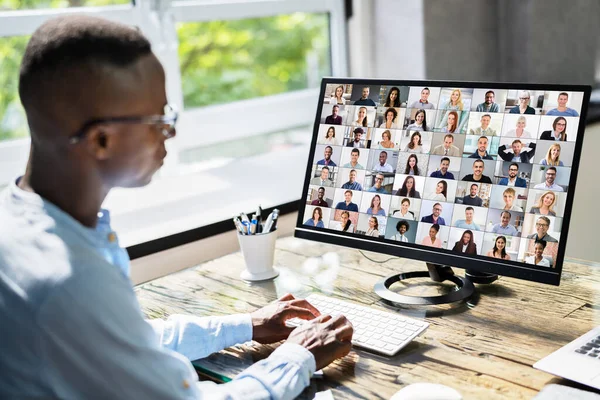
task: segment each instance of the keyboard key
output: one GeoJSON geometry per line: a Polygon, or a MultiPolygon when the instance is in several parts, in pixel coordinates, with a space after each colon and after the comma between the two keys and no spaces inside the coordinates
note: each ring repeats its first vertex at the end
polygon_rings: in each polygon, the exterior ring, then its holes
{"type": "Polygon", "coordinates": [[[574,351],[581,354],[587,354],[587,351],[581,349],[577,349],[577,350],[574,351]]]}

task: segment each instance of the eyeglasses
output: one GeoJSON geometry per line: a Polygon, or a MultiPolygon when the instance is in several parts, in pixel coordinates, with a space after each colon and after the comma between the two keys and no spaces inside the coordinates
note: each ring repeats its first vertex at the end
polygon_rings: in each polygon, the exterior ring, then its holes
{"type": "Polygon", "coordinates": [[[380,178],[376,177],[375,180],[378,181],[383,181],[383,178],[380,178]]]}
{"type": "Polygon", "coordinates": [[[523,100],[528,100],[531,98],[529,97],[521,97],[518,99],[523,100]]]}
{"type": "Polygon", "coordinates": [[[558,123],[555,125],[560,126],[566,126],[566,123],[558,123]]]}
{"type": "Polygon", "coordinates": [[[550,225],[543,223],[536,223],[536,225],[535,223],[536,227],[545,227],[550,225]]]}
{"type": "Polygon", "coordinates": [[[136,124],[140,124],[155,125],[161,129],[161,133],[168,139],[175,135],[175,125],[178,118],[178,113],[176,109],[173,105],[167,104],[164,108],[164,115],[138,116],[134,116],[112,117],[92,119],[84,123],[82,127],[68,139],[70,144],[77,144],[83,139],[91,127],[95,125],[113,123],[136,124]]]}

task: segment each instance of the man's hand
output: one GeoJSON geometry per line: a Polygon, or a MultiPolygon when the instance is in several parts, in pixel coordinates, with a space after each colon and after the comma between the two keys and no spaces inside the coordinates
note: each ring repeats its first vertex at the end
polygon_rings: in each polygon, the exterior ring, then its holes
{"type": "Polygon", "coordinates": [[[352,346],[351,341],[353,333],[353,328],[350,322],[343,316],[338,316],[334,318],[328,315],[323,315],[296,328],[290,335],[287,342],[299,344],[309,350],[314,356],[317,370],[322,369],[336,359],[343,357],[348,354],[352,346]]]}
{"type": "Polygon", "coordinates": [[[295,299],[291,294],[287,294],[275,302],[255,311],[251,315],[253,330],[253,340],[263,344],[274,343],[286,339],[294,329],[285,325],[285,321],[292,318],[298,318],[310,320],[320,316],[320,312],[313,306],[305,300],[301,299],[295,299]]]}

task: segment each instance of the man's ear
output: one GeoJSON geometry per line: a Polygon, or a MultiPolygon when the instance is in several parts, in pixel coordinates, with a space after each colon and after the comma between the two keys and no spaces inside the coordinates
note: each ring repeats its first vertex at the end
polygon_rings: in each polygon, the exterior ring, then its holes
{"type": "Polygon", "coordinates": [[[99,125],[90,129],[86,137],[87,150],[98,160],[106,160],[112,157],[116,146],[116,137],[114,134],[114,130],[109,127],[99,125]]]}

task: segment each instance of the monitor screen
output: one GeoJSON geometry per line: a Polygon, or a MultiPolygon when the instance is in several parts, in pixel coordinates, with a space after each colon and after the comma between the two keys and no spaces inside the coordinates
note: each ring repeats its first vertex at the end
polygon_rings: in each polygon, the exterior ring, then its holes
{"type": "Polygon", "coordinates": [[[587,86],[577,86],[424,81],[394,81],[326,78],[322,84],[295,236],[452,266],[553,284],[559,284],[584,128],[583,124],[591,89],[587,86]]]}

